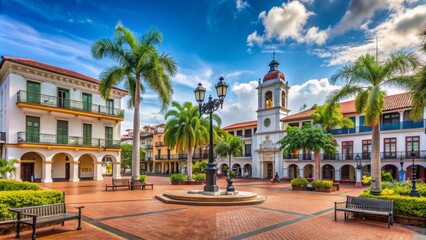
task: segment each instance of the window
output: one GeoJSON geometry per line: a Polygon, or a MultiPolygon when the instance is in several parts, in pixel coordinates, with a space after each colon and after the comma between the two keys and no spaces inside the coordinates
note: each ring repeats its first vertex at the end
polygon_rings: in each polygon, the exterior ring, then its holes
{"type": "Polygon", "coordinates": [[[411,153],[413,150],[416,155],[416,157],[419,157],[419,149],[420,143],[419,145],[420,140],[419,136],[413,136],[409,137],[406,137],[406,158],[411,158],[411,153]]]}
{"type": "Polygon", "coordinates": [[[396,138],[385,138],[384,141],[384,158],[387,159],[396,159],[396,138]]]}
{"type": "Polygon", "coordinates": [[[383,117],[383,124],[386,124],[398,122],[400,121],[400,114],[398,113],[391,113],[389,114],[384,114],[383,117]]]}
{"type": "Polygon", "coordinates": [[[57,107],[64,108],[69,108],[70,104],[70,96],[69,91],[68,89],[58,88],[57,91],[58,98],[57,101],[57,107]]]}
{"type": "Polygon", "coordinates": [[[27,81],[27,102],[29,103],[33,103],[40,104],[40,83],[35,82],[27,81]]]}
{"type": "Polygon", "coordinates": [[[245,144],[244,151],[244,156],[247,157],[251,157],[251,144],[245,144]]]}
{"type": "MultiPolygon", "coordinates": [[[[40,118],[38,117],[26,116],[26,139],[22,139],[23,142],[24,141],[29,142],[38,143],[40,139],[40,118]]],[[[21,139],[19,139],[20,140],[21,142],[21,139]]]]}
{"type": "Polygon", "coordinates": [[[246,129],[244,132],[244,137],[252,137],[252,134],[251,129],[246,129]]]}
{"type": "Polygon", "coordinates": [[[286,106],[286,93],[283,91],[282,90],[281,97],[281,103],[282,105],[281,106],[285,108],[286,106]]]}
{"type": "Polygon", "coordinates": [[[359,119],[359,132],[368,132],[372,131],[372,127],[368,126],[364,126],[365,118],[365,116],[360,116],[359,119]]]}
{"type": "Polygon", "coordinates": [[[92,145],[92,138],[91,140],[92,136],[92,125],[90,124],[83,124],[83,143],[84,145],[88,145],[88,146],[92,145]]]}
{"type": "Polygon", "coordinates": [[[114,115],[114,100],[112,99],[107,99],[106,103],[107,113],[111,115],[114,115]]]}
{"type": "Polygon", "coordinates": [[[271,108],[273,106],[272,93],[273,92],[270,91],[266,92],[265,97],[265,108],[271,108]]]}
{"type": "Polygon", "coordinates": [[[308,149],[303,149],[303,160],[312,160],[311,151],[308,149]]]}
{"type": "Polygon", "coordinates": [[[242,137],[242,130],[238,130],[237,132],[237,136],[242,137]]]}
{"type": "Polygon", "coordinates": [[[68,144],[68,121],[57,120],[57,143],[60,144],[68,144]]]}
{"type": "Polygon", "coordinates": [[[362,140],[362,159],[369,159],[371,158],[372,146],[371,139],[367,140],[362,140]]]}
{"type": "Polygon", "coordinates": [[[106,147],[109,147],[113,145],[113,127],[105,127],[105,135],[106,147]]]}
{"type": "Polygon", "coordinates": [[[353,158],[353,141],[343,141],[342,144],[342,153],[344,160],[354,159],[353,158]]]}
{"type": "Polygon", "coordinates": [[[257,128],[254,128],[254,133],[258,132],[257,131],[257,128]]]}
{"type": "Polygon", "coordinates": [[[83,108],[81,108],[85,111],[86,111],[90,112],[92,109],[92,95],[87,93],[83,93],[82,96],[83,108]]]}
{"type": "Polygon", "coordinates": [[[289,123],[288,126],[295,127],[299,127],[299,123],[297,122],[293,122],[295,123],[289,123]]]}

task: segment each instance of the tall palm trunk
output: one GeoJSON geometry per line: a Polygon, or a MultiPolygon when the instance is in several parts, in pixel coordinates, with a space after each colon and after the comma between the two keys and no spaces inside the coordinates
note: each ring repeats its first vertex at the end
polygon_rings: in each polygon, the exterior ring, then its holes
{"type": "Polygon", "coordinates": [[[318,180],[322,177],[320,177],[321,164],[320,155],[320,151],[315,151],[314,154],[314,180],[318,180]]]}
{"type": "Polygon", "coordinates": [[[379,124],[377,124],[377,125],[373,127],[372,136],[372,147],[371,168],[371,186],[370,190],[371,194],[378,195],[382,194],[381,193],[381,169],[380,164],[381,166],[380,151],[380,137],[379,124]]]}
{"type": "Polygon", "coordinates": [[[140,166],[140,136],[139,132],[140,126],[140,74],[136,74],[135,92],[134,107],[133,138],[132,159],[132,179],[135,180],[139,180],[140,166]]]}
{"type": "Polygon", "coordinates": [[[188,181],[192,181],[192,162],[193,150],[191,147],[189,150],[188,148],[187,161],[187,177],[188,181]]]}

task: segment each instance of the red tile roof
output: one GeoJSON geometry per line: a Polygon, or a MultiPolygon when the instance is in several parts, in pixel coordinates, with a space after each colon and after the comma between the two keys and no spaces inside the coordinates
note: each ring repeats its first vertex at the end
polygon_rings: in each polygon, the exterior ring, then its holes
{"type": "Polygon", "coordinates": [[[248,121],[250,122],[245,122],[233,124],[225,127],[224,126],[223,130],[229,130],[239,128],[248,127],[257,126],[257,121],[248,121]]]}
{"type": "MultiPolygon", "coordinates": [[[[405,93],[390,95],[385,97],[385,102],[383,111],[388,111],[405,108],[410,108],[412,104],[411,103],[411,93],[407,92],[405,93]]],[[[288,116],[281,119],[283,121],[287,122],[291,120],[295,120],[310,119],[312,114],[316,110],[310,109],[305,111],[288,116]]],[[[355,108],[354,100],[343,102],[340,103],[340,111],[345,115],[349,114],[356,113],[355,108]]]]}
{"type": "Polygon", "coordinates": [[[285,77],[283,73],[278,70],[274,70],[269,72],[264,76],[263,81],[265,81],[275,79],[276,79],[279,75],[281,79],[285,80],[285,77]]]}
{"type": "MultiPolygon", "coordinates": [[[[2,56],[3,59],[0,65],[1,67],[5,61],[8,61],[20,64],[27,66],[36,68],[63,75],[76,78],[93,83],[98,84],[99,84],[99,80],[79,73],[77,72],[62,68],[50,65],[35,61],[31,59],[22,58],[18,58],[7,56],[2,56]]],[[[127,93],[128,92],[124,90],[116,87],[113,87],[114,89],[125,92],[127,93]]]]}

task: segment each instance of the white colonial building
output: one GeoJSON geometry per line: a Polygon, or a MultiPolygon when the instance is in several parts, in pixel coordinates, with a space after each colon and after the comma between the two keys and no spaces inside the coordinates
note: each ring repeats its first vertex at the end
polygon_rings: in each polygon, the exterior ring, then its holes
{"type": "Polygon", "coordinates": [[[95,79],[76,72],[27,59],[3,56],[0,65],[0,131],[5,133],[4,143],[2,147],[2,158],[9,160],[16,159],[17,174],[15,176],[16,180],[50,182],[55,180],[70,181],[78,181],[82,179],[102,180],[102,168],[106,162],[113,162],[113,178],[120,178],[120,122],[124,120],[124,111],[120,109],[122,99],[128,92],[114,87],[108,100],[102,99],[98,92],[99,88],[99,81],[95,79]]]}
{"type": "MultiPolygon", "coordinates": [[[[301,127],[306,122],[312,122],[311,114],[315,111],[311,109],[292,115],[288,115],[288,96],[291,92],[283,73],[278,70],[278,63],[274,59],[270,64],[270,70],[259,84],[258,89],[258,100],[257,121],[238,123],[225,127],[224,130],[241,137],[244,143],[243,157],[234,157],[230,165],[240,176],[250,176],[256,178],[272,178],[274,173],[278,172],[280,176],[289,179],[299,177],[313,178],[313,153],[308,149],[301,149],[292,154],[283,155],[276,142],[284,137],[287,126],[296,126],[301,127]]],[[[425,120],[413,122],[409,117],[411,106],[411,93],[403,93],[385,97],[385,106],[380,120],[381,140],[381,161],[382,169],[389,172],[398,180],[401,160],[404,162],[403,169],[407,173],[405,178],[411,178],[412,170],[412,153],[415,160],[416,177],[422,181],[426,181],[426,137],[425,120]]],[[[359,182],[362,175],[370,175],[371,127],[364,126],[364,116],[356,113],[354,106],[354,101],[340,102],[340,109],[344,116],[350,118],[356,127],[348,129],[335,129],[329,131],[334,137],[338,144],[337,154],[330,156],[321,153],[321,178],[338,181],[359,182]],[[362,168],[357,177],[356,170],[357,165],[356,159],[361,161],[362,168]]],[[[224,173],[229,164],[227,158],[218,158],[219,171],[224,173]]]]}

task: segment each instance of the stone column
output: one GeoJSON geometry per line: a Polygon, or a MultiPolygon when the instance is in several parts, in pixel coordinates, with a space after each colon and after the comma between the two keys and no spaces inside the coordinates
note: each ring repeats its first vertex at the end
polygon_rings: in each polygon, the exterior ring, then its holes
{"type": "Polygon", "coordinates": [[[94,175],[93,180],[103,180],[102,171],[102,161],[97,161],[93,163],[94,167],[94,175]]]}
{"type": "Polygon", "coordinates": [[[16,181],[22,181],[21,176],[21,161],[16,161],[14,165],[16,167],[15,178],[16,181]]]}
{"type": "Polygon", "coordinates": [[[360,169],[356,169],[356,182],[355,187],[362,187],[362,181],[361,183],[362,177],[361,171],[360,169]]]}
{"type": "Polygon", "coordinates": [[[341,181],[340,170],[335,169],[335,180],[339,181],[340,179],[341,181]]]}
{"type": "Polygon", "coordinates": [[[121,179],[121,172],[120,174],[121,166],[121,162],[115,162],[111,163],[113,164],[113,179],[121,179]]]}
{"type": "Polygon", "coordinates": [[[51,183],[52,181],[52,174],[51,176],[52,170],[52,165],[53,161],[44,161],[42,165],[42,177],[41,182],[46,183],[51,183]]]}
{"type": "Polygon", "coordinates": [[[300,178],[304,178],[304,169],[303,168],[299,168],[299,176],[300,178]]]}
{"type": "Polygon", "coordinates": [[[78,177],[79,169],[79,161],[71,161],[69,162],[70,164],[70,177],[69,182],[79,182],[79,175],[78,177]]]}

